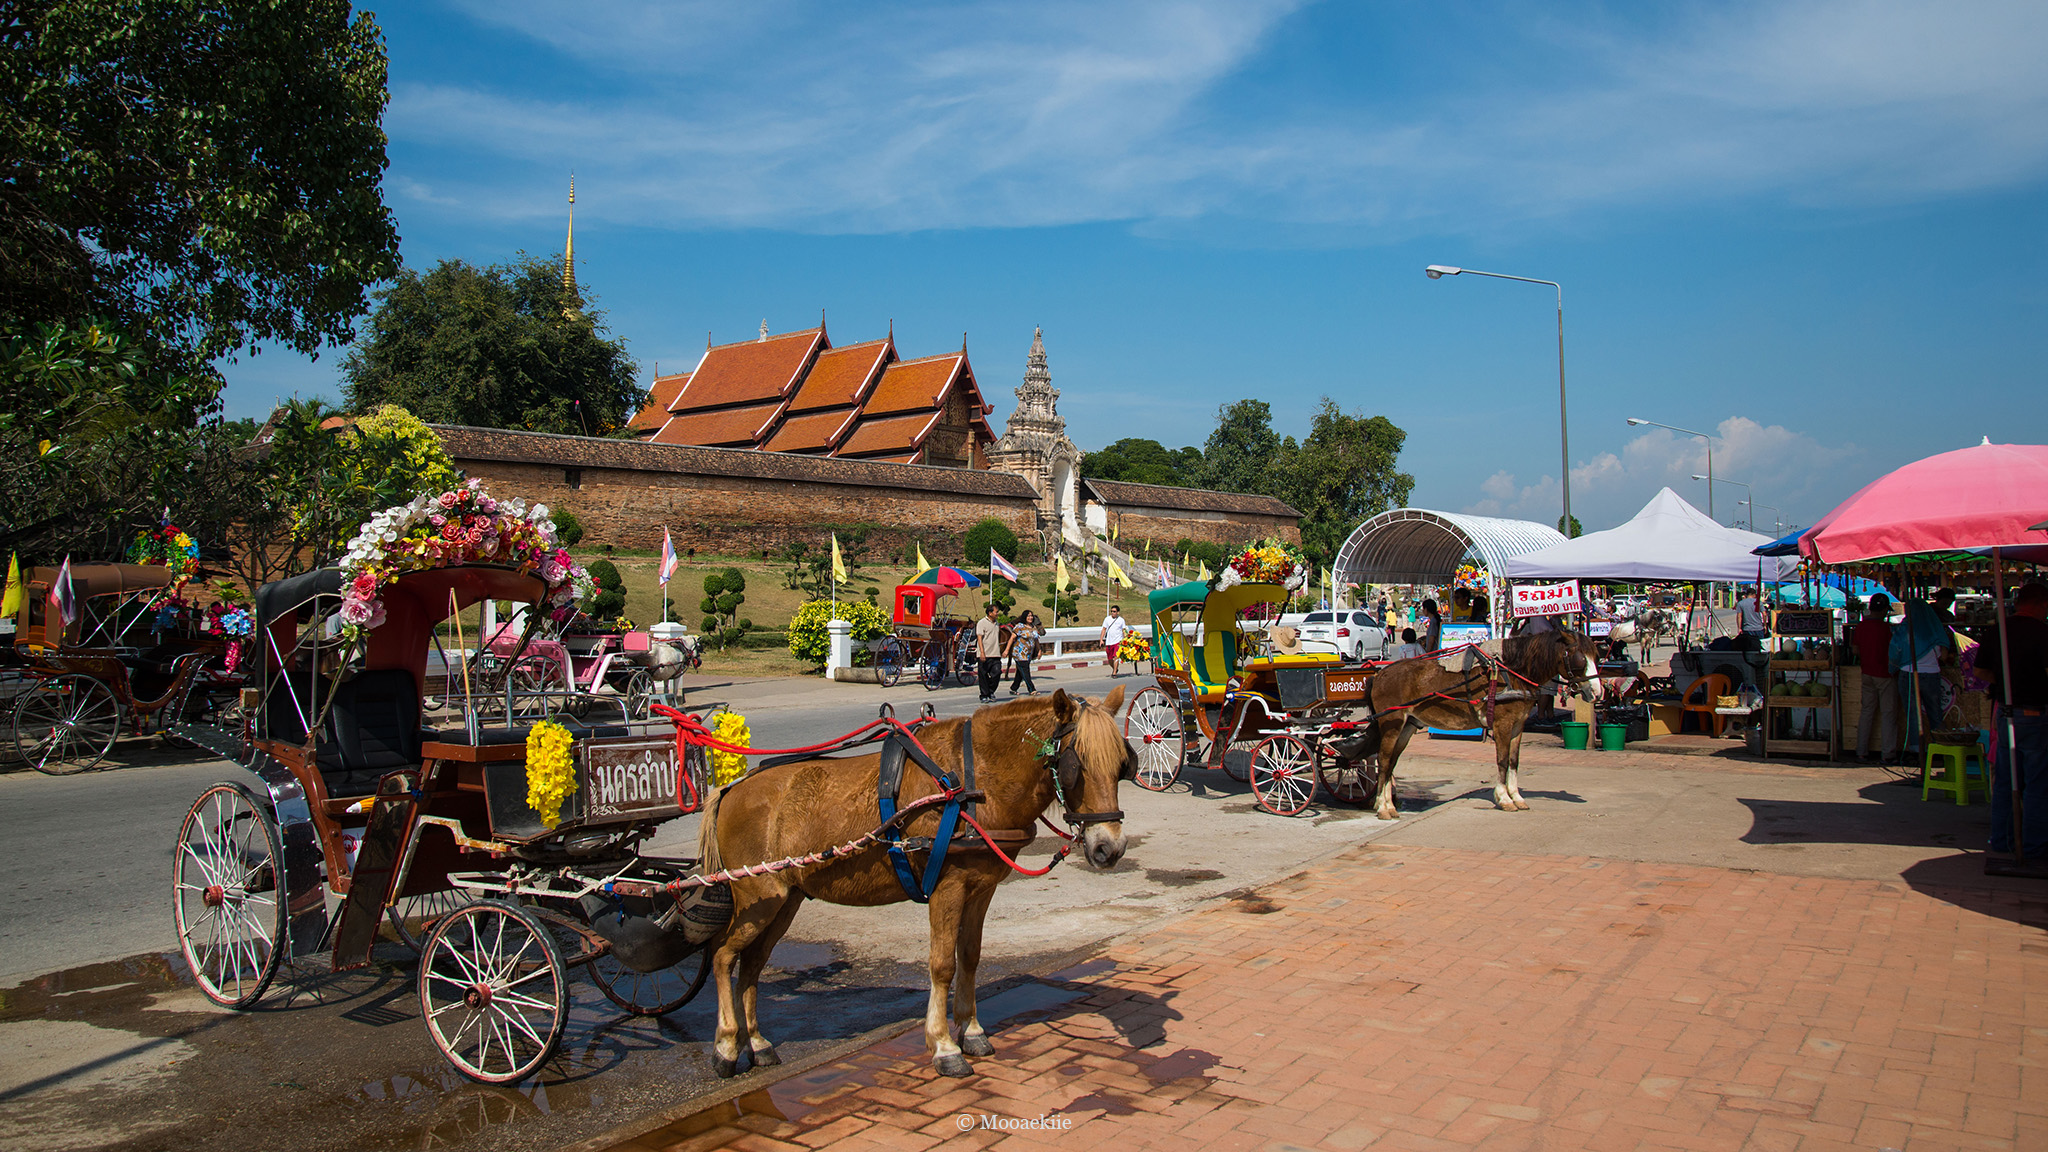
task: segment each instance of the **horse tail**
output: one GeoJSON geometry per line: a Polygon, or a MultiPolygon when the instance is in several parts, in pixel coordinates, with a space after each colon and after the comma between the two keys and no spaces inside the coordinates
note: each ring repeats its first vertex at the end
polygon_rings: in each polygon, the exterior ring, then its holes
{"type": "Polygon", "coordinates": [[[721,800],[729,786],[710,788],[701,809],[699,838],[700,872],[706,874],[723,870],[724,866],[717,836],[717,818],[721,800]]]}

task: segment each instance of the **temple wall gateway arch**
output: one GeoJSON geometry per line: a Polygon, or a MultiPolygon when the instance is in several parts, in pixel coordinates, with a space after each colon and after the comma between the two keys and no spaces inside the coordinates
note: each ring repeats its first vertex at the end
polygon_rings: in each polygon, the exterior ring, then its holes
{"type": "MultiPolygon", "coordinates": [[[[1550,526],[1534,522],[1403,507],[1381,513],[1360,524],[1339,549],[1334,567],[1338,584],[1450,584],[1459,565],[1469,557],[1485,568],[1498,584],[1504,584],[1507,559],[1565,541],[1565,536],[1550,526]]],[[[1506,597],[1497,589],[1490,594],[1496,634],[1500,634],[1506,611],[1506,597]]]]}

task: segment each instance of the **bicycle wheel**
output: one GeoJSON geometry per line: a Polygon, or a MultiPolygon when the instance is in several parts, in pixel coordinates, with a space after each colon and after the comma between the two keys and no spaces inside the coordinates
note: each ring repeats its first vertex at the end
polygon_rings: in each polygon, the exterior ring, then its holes
{"type": "Polygon", "coordinates": [[[19,756],[37,770],[52,775],[69,775],[92,768],[106,755],[120,732],[123,709],[107,684],[88,676],[63,674],[20,696],[13,717],[13,737],[19,756]]]}
{"type": "Polygon", "coordinates": [[[884,640],[874,654],[873,665],[877,672],[879,683],[885,687],[893,687],[898,681],[903,670],[904,656],[901,644],[893,638],[884,640]]]}

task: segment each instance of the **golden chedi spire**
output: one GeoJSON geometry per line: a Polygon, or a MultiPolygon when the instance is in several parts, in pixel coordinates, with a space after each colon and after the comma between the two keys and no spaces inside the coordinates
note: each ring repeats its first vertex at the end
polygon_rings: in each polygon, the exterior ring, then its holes
{"type": "Polygon", "coordinates": [[[569,215],[562,280],[565,298],[564,313],[565,318],[577,317],[580,294],[575,277],[574,256],[573,220],[575,197],[573,171],[570,176],[568,200],[569,215]]]}

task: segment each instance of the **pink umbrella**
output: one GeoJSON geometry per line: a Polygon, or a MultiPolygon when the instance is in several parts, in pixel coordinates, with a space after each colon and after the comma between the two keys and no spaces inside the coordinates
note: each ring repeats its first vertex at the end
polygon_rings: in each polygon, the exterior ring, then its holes
{"type": "Polygon", "coordinates": [[[1987,440],[1980,445],[1933,456],[1899,468],[1864,487],[1815,524],[1800,540],[1801,553],[1827,563],[1838,564],[1902,555],[2048,544],[2048,534],[2033,529],[2048,512],[2048,445],[1993,445],[1987,440]]]}

